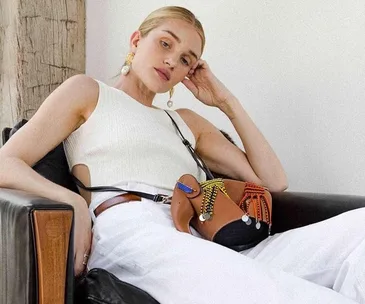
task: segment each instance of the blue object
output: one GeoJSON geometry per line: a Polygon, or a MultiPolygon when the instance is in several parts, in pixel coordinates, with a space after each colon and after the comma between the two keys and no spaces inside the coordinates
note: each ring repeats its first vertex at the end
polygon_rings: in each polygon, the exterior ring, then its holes
{"type": "Polygon", "coordinates": [[[178,188],[186,193],[190,194],[191,193],[195,190],[186,185],[180,182],[177,182],[177,184],[178,188]]]}

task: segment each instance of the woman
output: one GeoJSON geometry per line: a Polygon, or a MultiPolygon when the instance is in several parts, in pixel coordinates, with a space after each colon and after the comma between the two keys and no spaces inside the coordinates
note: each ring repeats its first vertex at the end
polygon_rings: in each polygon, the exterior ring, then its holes
{"type": "Polygon", "coordinates": [[[120,196],[124,202],[108,208],[104,203],[119,193],[92,193],[81,191],[81,196],[52,183],[34,172],[30,167],[63,140],[70,169],[86,186],[106,185],[152,193],[171,194],[176,181],[182,174],[191,173],[200,181],[205,178],[184,146],[165,112],[152,105],[155,94],[173,90],[173,86],[181,82],[205,105],[216,107],[225,113],[237,131],[245,148],[245,153],[232,144],[209,122],[192,111],[185,109],[169,111],[186,137],[190,141],[212,170],[239,180],[251,181],[267,187],[272,191],[281,191],[287,188],[286,176],[278,159],[268,143],[231,92],[216,78],[205,61],[201,59],[205,41],[204,33],[200,23],[190,11],[180,7],[164,7],[150,14],[130,39],[130,53],[114,88],[83,75],[78,75],[67,80],[49,96],[31,120],[13,136],[0,151],[0,186],[25,190],[55,200],[71,203],[75,210],[75,256],[76,274],[82,272],[90,249],[91,233],[91,217],[93,221],[93,240],[88,268],[100,267],[112,272],[119,278],[145,290],[161,303],[267,303],[353,303],[353,299],[365,303],[363,288],[365,281],[360,251],[365,257],[365,234],[360,227],[360,219],[365,219],[365,209],[343,215],[349,225],[343,227],[339,234],[326,239],[328,231],[338,225],[335,218],[322,223],[274,236],[241,254],[194,236],[179,232],[174,228],[168,206],[138,197],[120,196]],[[343,247],[333,256],[333,248],[339,244],[343,247]],[[294,264],[298,256],[303,255],[299,265],[294,264]],[[323,277],[315,276],[315,271],[322,271],[323,277]],[[312,259],[315,250],[322,251],[312,259]],[[337,293],[320,285],[336,289],[337,293]],[[313,241],[312,229],[317,236],[313,241]]]}

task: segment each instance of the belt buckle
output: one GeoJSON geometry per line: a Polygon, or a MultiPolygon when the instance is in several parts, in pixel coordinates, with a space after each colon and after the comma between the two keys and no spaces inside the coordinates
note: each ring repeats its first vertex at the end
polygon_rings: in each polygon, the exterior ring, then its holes
{"type": "Polygon", "coordinates": [[[156,194],[153,199],[154,202],[161,202],[163,204],[171,204],[171,197],[167,195],[160,194],[156,194]]]}

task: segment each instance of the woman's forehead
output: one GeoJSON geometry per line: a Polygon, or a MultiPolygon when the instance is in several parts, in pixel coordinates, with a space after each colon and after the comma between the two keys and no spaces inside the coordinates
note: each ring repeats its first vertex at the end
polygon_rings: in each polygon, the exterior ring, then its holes
{"type": "Polygon", "coordinates": [[[160,25],[152,31],[158,35],[166,35],[177,41],[179,43],[189,46],[199,58],[201,54],[202,41],[200,36],[194,26],[185,21],[176,19],[169,19],[160,24],[160,25]]]}

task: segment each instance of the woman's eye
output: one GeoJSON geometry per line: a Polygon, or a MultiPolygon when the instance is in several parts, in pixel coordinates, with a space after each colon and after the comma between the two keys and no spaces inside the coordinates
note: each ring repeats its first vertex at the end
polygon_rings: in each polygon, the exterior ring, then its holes
{"type": "Polygon", "coordinates": [[[170,46],[167,42],[163,41],[161,41],[161,45],[165,48],[169,48],[170,46]]]}
{"type": "Polygon", "coordinates": [[[189,65],[189,62],[183,57],[182,56],[181,61],[182,63],[187,66],[189,65]]]}

